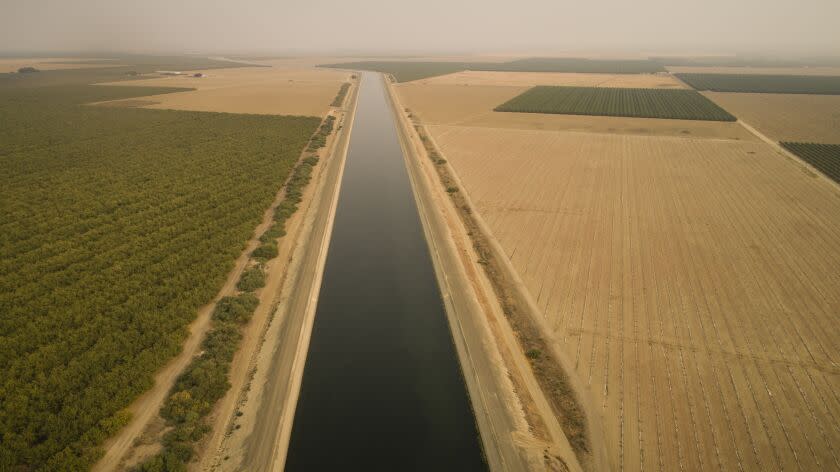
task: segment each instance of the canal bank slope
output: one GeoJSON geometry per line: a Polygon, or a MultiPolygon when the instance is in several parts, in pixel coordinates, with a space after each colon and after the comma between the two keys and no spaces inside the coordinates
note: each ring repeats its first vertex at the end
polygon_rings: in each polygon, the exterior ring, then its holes
{"type": "Polygon", "coordinates": [[[259,338],[252,351],[242,357],[238,369],[246,379],[233,388],[217,413],[219,423],[206,447],[206,451],[193,469],[204,471],[252,470],[269,471],[282,470],[304,363],[339,192],[357,101],[359,80],[354,80],[343,105],[330,112],[336,117],[339,129],[327,144],[327,156],[316,168],[300,209],[287,223],[289,234],[281,240],[280,252],[289,265],[279,286],[272,294],[274,301],[271,305],[272,315],[266,326],[258,332],[259,338]]]}
{"type": "Polygon", "coordinates": [[[444,189],[435,166],[446,165],[445,161],[434,162],[429,157],[424,139],[414,127],[390,81],[386,79],[394,113],[398,120],[402,144],[442,291],[447,304],[447,311],[476,416],[488,462],[492,470],[602,470],[606,463],[591,438],[599,435],[599,425],[590,418],[588,424],[590,446],[597,451],[586,458],[582,466],[535,375],[530,362],[523,352],[483,266],[487,261],[476,252],[471,236],[481,228],[467,228],[459,216],[459,211],[471,212],[468,200],[465,209],[458,209],[448,193],[460,191],[455,187],[444,189]]]}

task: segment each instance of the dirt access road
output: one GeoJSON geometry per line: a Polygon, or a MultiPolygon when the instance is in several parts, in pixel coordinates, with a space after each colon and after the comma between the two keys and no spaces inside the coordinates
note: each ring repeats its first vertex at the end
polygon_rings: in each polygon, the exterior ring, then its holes
{"type": "Polygon", "coordinates": [[[582,469],[536,380],[510,329],[491,285],[479,263],[479,256],[474,252],[468,231],[460,220],[452,201],[441,185],[434,167],[400,102],[392,84],[386,82],[393,106],[405,158],[445,305],[461,366],[471,399],[490,470],[578,470],[582,469]]]}
{"type": "Polygon", "coordinates": [[[265,334],[265,341],[256,359],[256,372],[246,397],[238,408],[242,415],[237,421],[235,433],[227,435],[219,447],[208,451],[201,463],[200,470],[258,470],[263,471],[282,470],[288,445],[314,317],[339,191],[355,110],[358,82],[354,83],[346,102],[347,114],[334,146],[333,154],[327,161],[318,180],[303,222],[298,244],[294,251],[288,277],[283,286],[274,317],[265,334]]]}

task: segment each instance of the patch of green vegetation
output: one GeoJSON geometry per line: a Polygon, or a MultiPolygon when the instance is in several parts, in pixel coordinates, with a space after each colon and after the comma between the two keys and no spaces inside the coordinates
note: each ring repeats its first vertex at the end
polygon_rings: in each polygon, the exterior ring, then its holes
{"type": "MultiPolygon", "coordinates": [[[[86,85],[120,77],[128,67],[80,70],[46,71],[25,77],[12,74],[0,77],[0,225],[0,448],[0,470],[87,470],[99,456],[101,442],[129,420],[124,407],[152,385],[153,373],[178,352],[198,308],[214,298],[236,259],[320,122],[312,117],[285,117],[86,106],[85,103],[171,92],[181,89],[100,86],[86,85]]],[[[168,407],[166,414],[180,425],[167,439],[172,457],[184,457],[183,438],[197,436],[201,430],[190,412],[201,411],[226,388],[225,363],[235,345],[241,316],[231,321],[219,321],[198,362],[177,383],[185,408],[168,407]]],[[[169,65],[150,64],[138,68],[162,69],[169,65]]]]}
{"type": "Polygon", "coordinates": [[[317,133],[312,138],[306,150],[314,153],[325,146],[327,138],[333,129],[335,121],[335,117],[331,115],[328,115],[321,125],[317,133]]]}
{"type": "Polygon", "coordinates": [[[533,349],[533,348],[526,351],[525,354],[529,359],[536,359],[540,358],[542,353],[539,349],[533,349]]]}
{"type": "Polygon", "coordinates": [[[722,92],[759,93],[806,94],[827,95],[840,95],[840,76],[812,76],[778,75],[730,74],[708,74],[680,73],[674,75],[696,90],[722,92]]]}
{"type": "Polygon", "coordinates": [[[259,303],[258,297],[250,293],[243,293],[236,296],[227,296],[220,299],[215,308],[212,317],[214,321],[246,323],[250,318],[259,303]]]}
{"type": "Polygon", "coordinates": [[[278,255],[278,247],[276,241],[271,241],[263,244],[254,250],[251,255],[253,259],[260,261],[264,261],[272,259],[278,255]]]}
{"type": "Polygon", "coordinates": [[[241,291],[246,292],[251,292],[256,290],[265,286],[265,274],[264,269],[261,264],[258,264],[249,268],[243,273],[236,287],[241,291]]]}
{"type": "Polygon", "coordinates": [[[840,144],[827,144],[811,143],[789,142],[782,142],[781,145],[802,159],[839,184],[840,184],[840,144]]]}
{"type": "Polygon", "coordinates": [[[495,108],[495,111],[508,112],[609,116],[718,121],[735,121],[736,118],[697,92],[690,90],[571,87],[536,86],[495,108]]]}
{"type": "Polygon", "coordinates": [[[335,107],[341,107],[343,104],[347,93],[350,87],[351,83],[343,83],[340,88],[338,94],[332,102],[330,106],[335,107]]]}

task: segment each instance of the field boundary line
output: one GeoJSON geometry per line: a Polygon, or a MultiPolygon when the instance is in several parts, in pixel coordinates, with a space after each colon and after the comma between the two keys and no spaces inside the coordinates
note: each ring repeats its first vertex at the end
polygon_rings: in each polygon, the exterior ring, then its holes
{"type": "Polygon", "coordinates": [[[818,176],[823,180],[834,186],[836,190],[840,191],[840,183],[836,182],[821,171],[806,161],[790,151],[786,149],[779,143],[771,139],[746,122],[740,119],[737,120],[742,126],[764,142],[768,144],[781,155],[790,159],[802,167],[818,176]]]}

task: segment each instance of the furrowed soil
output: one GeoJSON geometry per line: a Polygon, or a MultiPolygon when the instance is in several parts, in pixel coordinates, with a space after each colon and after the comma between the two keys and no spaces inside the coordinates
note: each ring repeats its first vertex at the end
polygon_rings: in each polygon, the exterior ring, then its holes
{"type": "Polygon", "coordinates": [[[834,444],[840,439],[835,420],[840,413],[836,390],[840,377],[835,346],[840,332],[832,319],[840,310],[836,268],[840,260],[840,197],[834,188],[811,177],[761,143],[717,142],[693,139],[431,127],[443,155],[457,170],[469,193],[537,301],[575,365],[576,371],[602,408],[609,447],[617,463],[629,469],[695,470],[744,467],[749,470],[838,467],[834,444]]]}
{"type": "Polygon", "coordinates": [[[747,122],[775,141],[799,141],[840,144],[840,96],[791,94],[767,94],[704,92],[704,95],[739,118],[747,122]]]}
{"type": "Polygon", "coordinates": [[[734,123],[707,123],[573,116],[548,128],[542,114],[530,122],[518,122],[488,111],[506,94],[515,95],[518,87],[464,86],[413,83],[396,86],[405,106],[425,125],[440,152],[460,178],[463,188],[516,269],[554,333],[604,426],[604,439],[612,468],[623,470],[822,470],[839,468],[840,371],[837,352],[840,330],[834,320],[840,309],[837,268],[840,261],[840,191],[734,123]]]}

